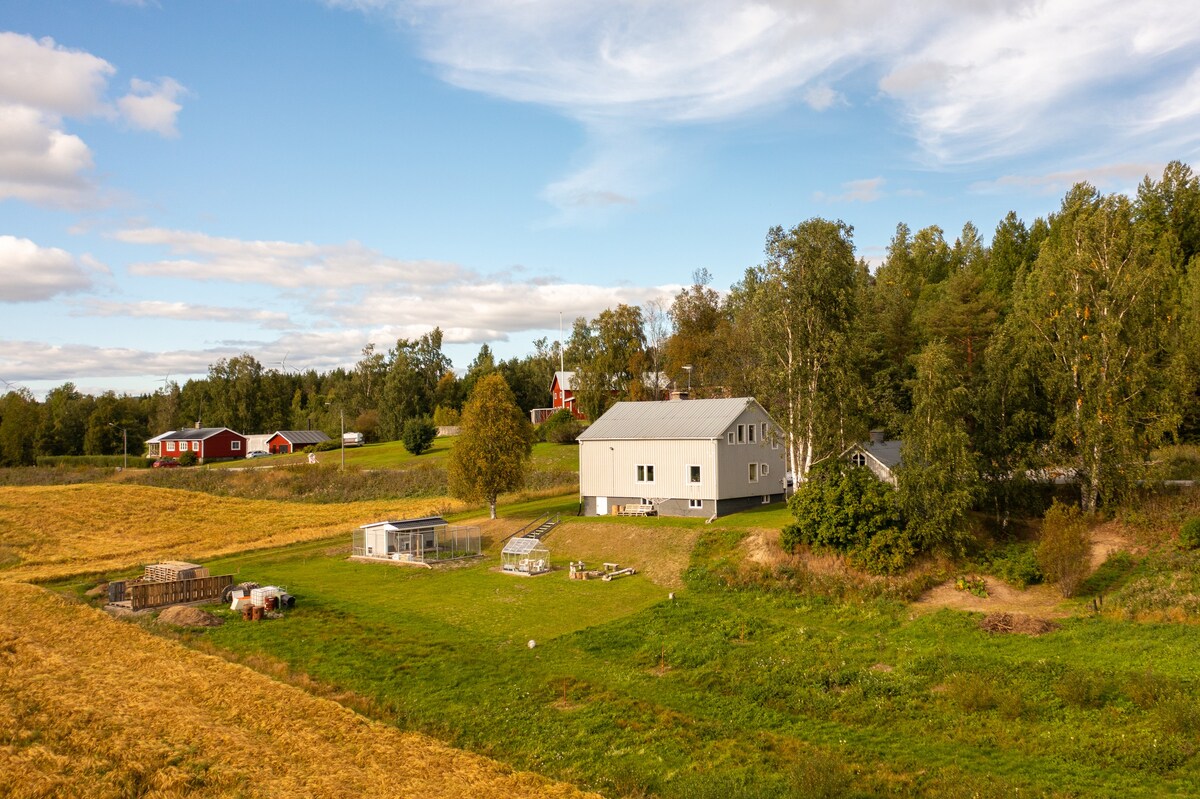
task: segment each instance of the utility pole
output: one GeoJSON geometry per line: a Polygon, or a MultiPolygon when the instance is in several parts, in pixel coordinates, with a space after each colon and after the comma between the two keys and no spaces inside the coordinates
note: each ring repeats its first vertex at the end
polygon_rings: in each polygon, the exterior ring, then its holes
{"type": "MultiPolygon", "coordinates": [[[[121,426],[121,430],[123,435],[123,469],[127,471],[128,465],[128,451],[127,432],[127,428],[121,426]]],[[[113,428],[117,427],[116,423],[111,422],[107,425],[113,428]]]]}

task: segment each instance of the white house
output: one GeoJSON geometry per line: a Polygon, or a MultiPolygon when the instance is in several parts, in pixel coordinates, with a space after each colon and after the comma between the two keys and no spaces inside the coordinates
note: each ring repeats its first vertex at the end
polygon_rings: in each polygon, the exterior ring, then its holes
{"type": "Polygon", "coordinates": [[[583,515],[609,515],[629,506],[650,506],[660,515],[712,517],[784,499],[786,471],[782,431],[753,397],[616,403],[579,436],[580,488],[583,515]]]}

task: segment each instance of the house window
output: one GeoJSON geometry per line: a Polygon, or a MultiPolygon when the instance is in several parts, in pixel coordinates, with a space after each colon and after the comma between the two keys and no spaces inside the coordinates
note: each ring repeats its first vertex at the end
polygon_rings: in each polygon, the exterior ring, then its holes
{"type": "Polygon", "coordinates": [[[765,442],[768,438],[768,427],[767,423],[761,423],[761,429],[760,440],[765,442]]]}
{"type": "Polygon", "coordinates": [[[853,465],[858,466],[866,466],[866,458],[864,454],[860,452],[856,452],[852,454],[851,459],[850,459],[853,465]]]}
{"type": "Polygon", "coordinates": [[[703,499],[689,499],[689,509],[703,509],[703,499]]]}
{"type": "Polygon", "coordinates": [[[688,484],[701,484],[701,467],[698,465],[690,465],[687,467],[688,471],[688,484]]]}
{"type": "Polygon", "coordinates": [[[747,426],[748,443],[755,443],[756,435],[756,425],[751,424],[747,426]]]}
{"type": "Polygon", "coordinates": [[[174,451],[174,442],[169,441],[165,443],[165,451],[172,452],[174,451]]]}
{"type": "Polygon", "coordinates": [[[200,452],[200,442],[198,441],[191,442],[192,452],[200,452]]]}
{"type": "Polygon", "coordinates": [[[654,465],[636,465],[636,481],[640,483],[650,483],[654,482],[654,465]]]}
{"type": "Polygon", "coordinates": [[[745,443],[745,431],[746,425],[742,424],[738,424],[736,431],[737,443],[740,444],[745,443]]]}
{"type": "Polygon", "coordinates": [[[762,504],[770,504],[771,500],[771,499],[770,495],[763,495],[762,498],[762,504]]]}
{"type": "Polygon", "coordinates": [[[755,463],[748,464],[749,470],[749,481],[753,483],[758,481],[758,470],[759,464],[755,463]]]}
{"type": "Polygon", "coordinates": [[[237,441],[232,441],[230,447],[232,451],[239,451],[241,448],[241,442],[237,441]]]}
{"type": "Polygon", "coordinates": [[[760,474],[763,476],[767,476],[769,473],[769,464],[764,463],[760,465],[760,474]]]}
{"type": "Polygon", "coordinates": [[[727,444],[731,445],[735,443],[735,434],[732,430],[726,433],[727,444]]]}

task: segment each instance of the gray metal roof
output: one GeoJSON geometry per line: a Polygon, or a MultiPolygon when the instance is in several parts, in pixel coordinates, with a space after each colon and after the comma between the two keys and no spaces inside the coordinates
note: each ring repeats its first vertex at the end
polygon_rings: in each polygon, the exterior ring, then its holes
{"type": "Polygon", "coordinates": [[[898,440],[890,440],[879,443],[864,442],[859,445],[863,450],[890,469],[896,468],[901,462],[901,452],[902,442],[898,440]]]}
{"type": "Polygon", "coordinates": [[[204,440],[226,430],[240,436],[240,434],[227,428],[221,427],[219,428],[189,428],[165,434],[158,438],[159,441],[174,440],[204,440]]]}
{"type": "Polygon", "coordinates": [[[719,439],[748,406],[760,407],[754,398],[738,398],[671,401],[621,402],[615,404],[581,434],[579,440],[592,440],[719,439]]]}
{"type": "Polygon", "coordinates": [[[305,445],[321,443],[330,440],[330,437],[322,431],[317,430],[289,431],[279,430],[271,436],[278,435],[282,436],[293,445],[298,444],[305,445]]]}
{"type": "Polygon", "coordinates": [[[401,520],[388,520],[361,525],[359,529],[367,529],[382,526],[389,526],[393,528],[397,531],[412,529],[424,529],[441,526],[448,526],[448,522],[440,516],[432,516],[413,519],[401,520]]]}
{"type": "Polygon", "coordinates": [[[517,537],[509,540],[503,549],[501,554],[518,555],[528,554],[535,551],[548,551],[548,548],[539,539],[523,537],[517,537]]]}

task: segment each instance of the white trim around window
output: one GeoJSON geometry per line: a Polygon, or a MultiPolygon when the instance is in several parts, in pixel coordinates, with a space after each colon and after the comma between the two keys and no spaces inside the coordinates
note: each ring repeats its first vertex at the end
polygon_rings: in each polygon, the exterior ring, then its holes
{"type": "Polygon", "coordinates": [[[686,467],[686,480],[689,485],[702,485],[702,470],[700,465],[696,464],[688,464],[686,467]]]}
{"type": "Polygon", "coordinates": [[[727,444],[731,445],[735,444],[735,432],[731,430],[726,433],[726,438],[727,444]]]}
{"type": "Polygon", "coordinates": [[[763,462],[760,466],[760,475],[765,477],[765,476],[769,475],[769,464],[763,462]]]}
{"type": "Polygon", "coordinates": [[[703,509],[703,499],[688,499],[689,505],[688,504],[689,509],[703,509]]]}
{"type": "Polygon", "coordinates": [[[756,461],[748,464],[749,482],[754,483],[758,482],[759,476],[758,469],[759,465],[756,461]]]}
{"type": "Polygon", "coordinates": [[[230,444],[231,451],[241,451],[241,441],[232,441],[230,444]]]}
{"type": "Polygon", "coordinates": [[[655,483],[654,464],[638,464],[636,467],[636,483],[655,483]]]}

